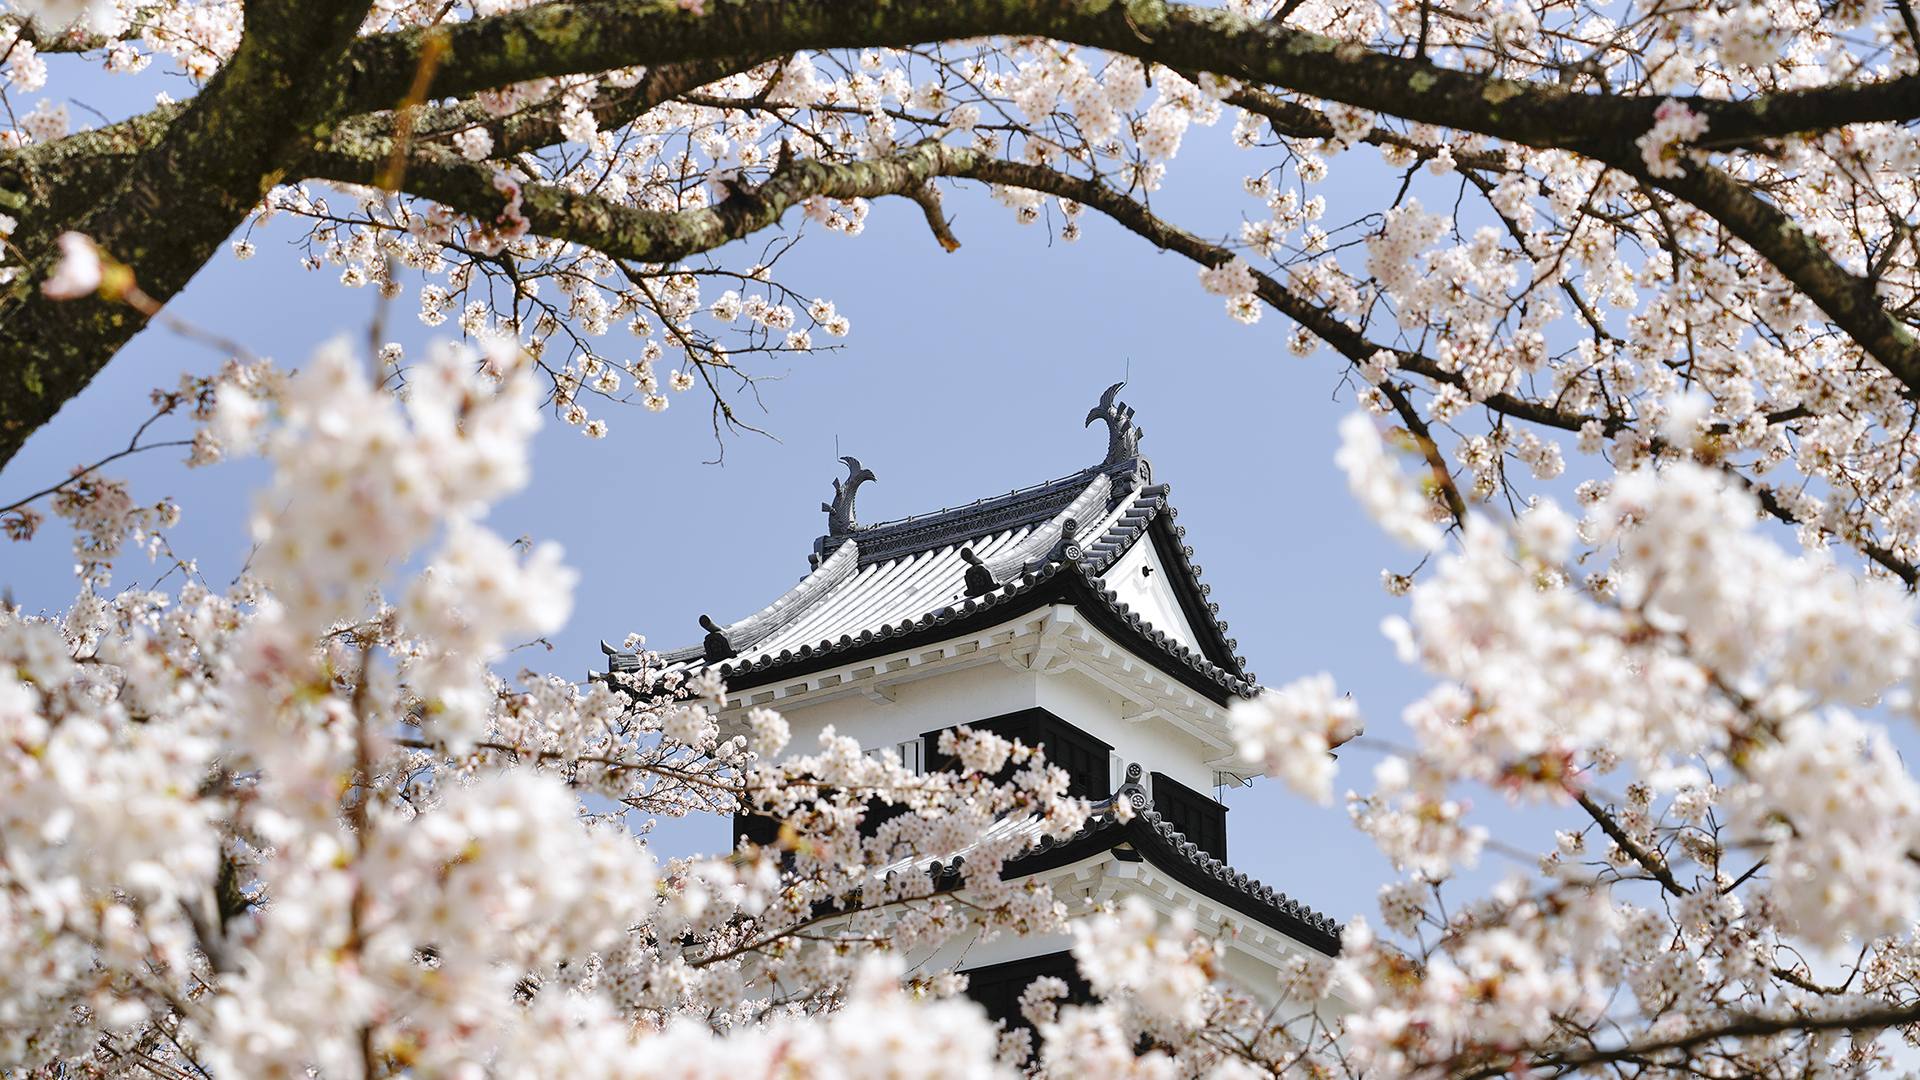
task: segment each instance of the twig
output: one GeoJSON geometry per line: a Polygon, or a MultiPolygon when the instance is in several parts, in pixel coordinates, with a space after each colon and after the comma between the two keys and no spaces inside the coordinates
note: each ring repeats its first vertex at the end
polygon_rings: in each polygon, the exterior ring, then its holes
{"type": "Polygon", "coordinates": [[[941,195],[930,181],[917,189],[908,193],[909,197],[922,208],[929,226],[935,237],[946,251],[953,252],[961,247],[961,242],[954,236],[942,211],[941,195]]]}
{"type": "Polygon", "coordinates": [[[110,455],[84,468],[74,476],[18,500],[6,506],[0,506],[0,513],[7,513],[21,508],[43,497],[59,491],[77,482],[85,476],[118,459],[147,450],[172,446],[192,445],[192,440],[176,440],[140,446],[139,440],[153,423],[174,411],[180,403],[178,399],[170,397],[165,405],[140,425],[130,440],[127,448],[110,455]]]}
{"type": "Polygon", "coordinates": [[[1440,450],[1430,434],[1430,429],[1401,390],[1389,380],[1384,380],[1376,386],[1390,401],[1420,448],[1454,518],[1455,523],[1464,527],[1467,507],[1457,488],[1440,450]]]}
{"type": "Polygon", "coordinates": [[[1648,850],[1627,834],[1606,810],[1594,802],[1587,792],[1573,791],[1575,800],[1616,844],[1669,892],[1676,896],[1688,896],[1691,892],[1680,885],[1663,859],[1655,852],[1648,850]]]}

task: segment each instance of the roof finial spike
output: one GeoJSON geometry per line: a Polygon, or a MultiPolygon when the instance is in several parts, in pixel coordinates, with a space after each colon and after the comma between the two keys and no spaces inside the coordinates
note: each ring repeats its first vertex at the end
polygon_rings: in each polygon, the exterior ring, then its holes
{"type": "Polygon", "coordinates": [[[834,484],[835,496],[832,503],[822,503],[822,510],[829,514],[829,535],[834,536],[850,535],[859,529],[854,512],[854,504],[859,486],[864,482],[877,480],[876,474],[865,468],[857,458],[844,455],[840,460],[847,465],[849,474],[845,481],[835,479],[834,484]]]}
{"type": "Polygon", "coordinates": [[[1131,422],[1135,411],[1123,402],[1116,402],[1116,395],[1126,383],[1122,381],[1109,387],[1102,396],[1100,404],[1089,412],[1084,426],[1089,426],[1096,420],[1104,420],[1108,426],[1109,441],[1106,457],[1102,464],[1112,466],[1139,456],[1139,442],[1145,433],[1131,422]]]}

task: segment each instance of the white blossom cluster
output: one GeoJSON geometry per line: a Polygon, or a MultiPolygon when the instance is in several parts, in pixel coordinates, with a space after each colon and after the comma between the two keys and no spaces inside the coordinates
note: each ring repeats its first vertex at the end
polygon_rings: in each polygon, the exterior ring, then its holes
{"type": "MultiPolygon", "coordinates": [[[[1918,785],[1881,725],[1852,710],[1887,700],[1905,710],[1920,651],[1913,597],[1888,579],[1844,571],[1827,552],[1791,553],[1757,529],[1757,501],[1722,472],[1699,463],[1674,450],[1615,475],[1577,520],[1543,499],[1503,526],[1478,513],[1466,519],[1457,543],[1411,590],[1410,618],[1388,620],[1387,635],[1441,681],[1404,713],[1416,741],[1376,765],[1372,793],[1348,795],[1354,820],[1410,878],[1381,888],[1381,914],[1401,943],[1379,939],[1360,921],[1347,926],[1331,980],[1356,1006],[1340,1024],[1344,1066],[1367,1075],[1420,1076],[1436,1062],[1496,1059],[1513,1047],[1569,1047],[1625,1017],[1617,994],[1629,990],[1646,1027],[1626,1026],[1627,1039],[1659,1040],[1766,1015],[1790,1032],[1796,1018],[1844,1008],[1904,1008],[1914,1000],[1909,929],[1920,902],[1918,785]],[[1446,912],[1437,887],[1480,858],[1491,832],[1473,821],[1471,792],[1490,789],[1519,802],[1578,808],[1540,863],[1541,881],[1510,880],[1483,902],[1446,912]],[[1849,948],[1865,942],[1880,997],[1854,1001],[1814,980],[1791,950],[1849,948]],[[1419,943],[1417,968],[1402,943],[1419,943]]],[[[1323,674],[1235,709],[1243,755],[1312,793],[1331,786],[1328,731],[1355,713],[1323,674]]],[[[1837,1045],[1758,1039],[1737,1045],[1743,1060],[1824,1062],[1837,1045]]],[[[1368,420],[1351,419],[1343,458],[1379,462],[1389,454],[1368,420]]],[[[1665,431],[1677,446],[1697,431],[1700,400],[1679,399],[1665,431]]],[[[1389,530],[1404,512],[1394,499],[1361,499],[1389,530]]],[[[1878,1054],[1863,1036],[1850,1053],[1878,1054]]]]}
{"type": "Polygon", "coordinates": [[[644,653],[649,669],[582,687],[524,672],[511,684],[491,669],[514,637],[552,631],[567,615],[573,578],[551,546],[521,552],[477,523],[486,506],[526,482],[526,444],[540,418],[529,357],[497,337],[481,352],[445,345],[410,370],[404,406],[341,341],[323,347],[291,377],[256,362],[181,387],[203,421],[194,454],[209,461],[258,449],[274,460],[275,482],[258,503],[254,575],[218,594],[194,576],[175,592],[94,593],[122,538],[155,526],[118,483],[83,476],[64,499],[93,556],[80,602],[63,620],[0,613],[0,938],[13,950],[0,981],[0,1068],[350,1075],[378,1062],[426,1075],[577,1076],[584,1063],[610,1077],[731,1076],[808,1063],[820,1076],[979,1080],[998,1075],[995,1034],[973,1008],[945,1000],[964,980],[903,969],[897,955],[964,935],[1062,932],[1066,909],[1042,887],[998,873],[1024,847],[988,829],[1007,815],[1033,815],[1056,838],[1080,829],[1088,808],[1033,748],[964,730],[943,743],[972,770],[921,776],[827,731],[817,751],[769,764],[787,743],[786,722],[766,709],[751,713],[752,738],[722,738],[713,717],[726,692],[715,674],[684,681],[644,653]],[[626,820],[744,806],[782,820],[781,842],[715,859],[657,860],[626,820]],[[963,891],[914,871],[923,852],[967,852],[963,891]],[[903,809],[878,828],[861,828],[873,799],[903,809]],[[397,583],[393,571],[430,542],[438,550],[397,583]],[[985,779],[1012,762],[1009,783],[985,779]]]}
{"type": "MultiPolygon", "coordinates": [[[[0,841],[0,1064],[16,1069],[296,1074],[986,1076],[995,1053],[1046,1076],[1190,1078],[1555,1075],[1828,1076],[1887,1067],[1884,1028],[1920,1042],[1919,790],[1884,724],[1912,722],[1920,548],[1920,426],[1897,354],[1916,334],[1920,133],[1881,121],[1745,139],[1715,103],[1913,79],[1915,23],[1906,5],[1774,0],[1654,5],[1227,0],[1195,22],[1288,33],[1298,54],[1432,63],[1406,84],[1413,103],[1433,72],[1487,76],[1470,108],[1562,99],[1648,103],[1635,128],[1511,141],[1408,119],[1329,76],[1325,98],[1026,36],[754,57],[640,106],[658,72],[631,67],[532,79],[421,106],[416,148],[493,199],[484,213],[350,184],[292,181],[268,193],[251,220],[300,219],[308,268],[416,305],[419,319],[469,339],[420,359],[326,348],[296,377],[247,361],[155,400],[195,416],[194,463],[260,450],[278,470],[255,520],[261,554],[248,577],[217,590],[176,559],[185,585],[109,593],[111,565],[133,547],[161,555],[176,511],[93,469],[55,487],[48,508],[75,527],[81,596],[61,620],[0,619],[0,841]],[[1435,682],[1349,804],[1354,822],[1406,875],[1381,891],[1381,931],[1349,923],[1337,961],[1289,957],[1275,986],[1235,987],[1212,944],[1133,905],[1075,925],[1095,1005],[1039,983],[1021,1001],[1044,1040],[980,1025],[947,972],[903,973],[889,951],[924,949],[959,933],[1062,932],[1067,911],[1043,890],[997,876],[1015,841],[988,826],[1017,812],[1069,836],[1088,810],[1032,749],[971,731],[947,736],[966,772],[918,776],[837,736],[775,765],[790,732],[768,711],[723,738],[718,683],[643,671],[587,686],[492,670],[502,647],[564,621],[572,577],[552,548],[517,549],[478,525],[484,506],[525,481],[524,442],[541,409],[597,438],[611,401],[662,412],[677,392],[745,390],[757,358],[835,348],[860,313],[826,284],[777,278],[780,245],[807,232],[857,238],[873,226],[871,195],[797,199],[772,246],[689,246],[647,262],[535,231],[543,198],[689,221],[810,167],[893,163],[930,141],[1005,165],[986,185],[1016,219],[1076,240],[1092,212],[1181,252],[1240,324],[1279,310],[1288,352],[1338,351],[1364,410],[1342,423],[1336,461],[1363,510],[1423,562],[1382,573],[1409,609],[1385,631],[1435,682]],[[1232,170],[1238,221],[1168,224],[1152,201],[1195,132],[1225,121],[1248,166],[1232,170]],[[780,841],[715,860],[653,861],[625,819],[745,806],[781,821],[780,841]],[[1538,872],[1459,903],[1459,870],[1533,845],[1538,872]],[[1552,840],[1504,838],[1474,804],[1502,798],[1553,821],[1552,840]],[[1376,158],[1394,173],[1391,203],[1357,205],[1344,178],[1376,158]],[[965,849],[962,893],[898,869],[965,849]],[[1877,341],[1847,329],[1844,309],[1892,328],[1877,341]]],[[[246,25],[236,0],[31,0],[0,18],[0,152],[43,152],[83,133],[49,78],[48,52],[77,51],[117,74],[161,63],[203,87],[238,48],[246,25]]],[[[1233,710],[1240,748],[1254,764],[1324,799],[1361,708],[1328,675],[1297,680],[1233,710]]],[[[531,0],[380,0],[365,34],[491,17],[531,0]]],[[[101,253],[76,233],[63,261],[40,295],[78,299],[107,287],[101,253]]],[[[30,537],[45,516],[26,502],[0,511],[8,536],[30,537]]]]}

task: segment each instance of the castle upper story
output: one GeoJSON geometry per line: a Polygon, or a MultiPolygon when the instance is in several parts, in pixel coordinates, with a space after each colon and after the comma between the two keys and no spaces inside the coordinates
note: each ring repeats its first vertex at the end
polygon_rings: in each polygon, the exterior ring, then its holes
{"type": "MultiPolygon", "coordinates": [[[[719,719],[723,736],[746,732],[746,711],[763,705],[781,711],[791,728],[793,752],[807,752],[826,728],[857,740],[869,754],[894,754],[914,769],[942,768],[938,734],[966,724],[1036,745],[1071,777],[1070,791],[1102,807],[1081,838],[1017,858],[1007,872],[1039,873],[1111,863],[1165,879],[1168,888],[1216,911],[1220,926],[1253,926],[1246,948],[1272,934],[1274,957],[1303,946],[1330,953],[1338,947],[1333,922],[1229,866],[1227,809],[1211,793],[1221,785],[1245,784],[1259,771],[1239,758],[1226,713],[1233,701],[1259,691],[1221,617],[1169,495],[1138,446],[1143,435],[1114,385],[1085,419],[1106,425],[1107,449],[1100,462],[1063,477],[953,508],[872,525],[859,521],[856,498],[877,474],[852,456],[823,508],[829,524],[808,555],[810,570],[794,587],[760,610],[724,624],[702,615],[703,639],[648,659],[647,678],[718,671],[729,691],[719,719]],[[1123,799],[1139,816],[1113,812],[1123,799]]],[[[643,657],[604,646],[612,672],[640,672],[643,657]]],[[[755,819],[743,816],[736,824],[751,839],[755,819]]]]}

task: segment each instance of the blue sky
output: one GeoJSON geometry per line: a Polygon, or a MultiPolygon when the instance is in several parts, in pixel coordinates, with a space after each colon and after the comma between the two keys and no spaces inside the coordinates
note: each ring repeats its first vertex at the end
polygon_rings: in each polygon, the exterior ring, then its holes
{"type": "MultiPolygon", "coordinates": [[[[860,492],[860,519],[875,522],[951,506],[1073,472],[1102,458],[1106,431],[1081,423],[1106,386],[1124,377],[1151,458],[1250,668],[1271,686],[1326,669],[1356,695],[1375,735],[1394,739],[1400,710],[1427,682],[1397,662],[1377,626],[1404,605],[1379,587],[1381,568],[1409,571],[1417,559],[1385,540],[1357,509],[1332,463],[1338,419],[1357,408],[1331,351],[1297,359],[1284,346],[1290,323],[1270,311],[1258,326],[1239,326],[1197,285],[1194,266],[1088,214],[1084,238],[1063,244],[1042,226],[1020,226],[977,185],[947,195],[960,251],[942,252],[912,203],[881,202],[857,239],[813,229],[782,264],[784,282],[805,295],[832,298],[854,326],[841,351],[800,360],[768,382],[735,406],[774,437],[728,436],[722,466],[704,403],[690,390],[659,416],[633,408],[605,413],[612,434],[597,442],[552,419],[536,441],[533,486],[496,508],[487,524],[504,535],[558,541],[582,577],[570,626],[512,660],[577,678],[603,665],[596,641],[641,632],[658,648],[696,642],[702,612],[727,623],[761,607],[805,574],[841,453],[856,455],[880,477],[860,492]]],[[[273,228],[247,263],[222,255],[204,270],[171,310],[291,366],[334,333],[363,339],[375,294],[337,285],[338,268],[303,271],[289,230],[273,228]]],[[[1313,808],[1269,780],[1227,793],[1233,863],[1339,919],[1365,911],[1392,870],[1338,808],[1313,808]]],[[[0,506],[118,448],[147,414],[147,391],[218,367],[218,354],[153,329],[136,340],[0,474],[0,506]]],[[[229,580],[247,553],[246,513],[266,474],[259,461],[188,471],[168,449],[117,464],[141,500],[173,495],[186,515],[169,539],[217,585],[229,580]]],[[[1263,160],[1226,146],[1225,125],[1190,137],[1155,208],[1198,232],[1224,236],[1261,205],[1240,192],[1240,178],[1263,160]]],[[[62,608],[74,594],[66,530],[52,521],[37,541],[0,548],[0,584],[30,610],[62,608]]],[[[1389,200],[1399,180],[1365,149],[1336,162],[1328,222],[1364,199],[1389,200]]],[[[79,97],[115,118],[152,100],[153,79],[88,81],[79,97]]],[[[723,821],[663,823],[656,843],[671,854],[726,845],[723,821]]],[[[395,306],[395,335],[413,351],[440,334],[417,323],[412,288],[395,306]]],[[[1373,751],[1345,751],[1341,784],[1369,788],[1373,751]]],[[[116,586],[151,580],[155,572],[139,557],[119,566],[116,586]]]]}

